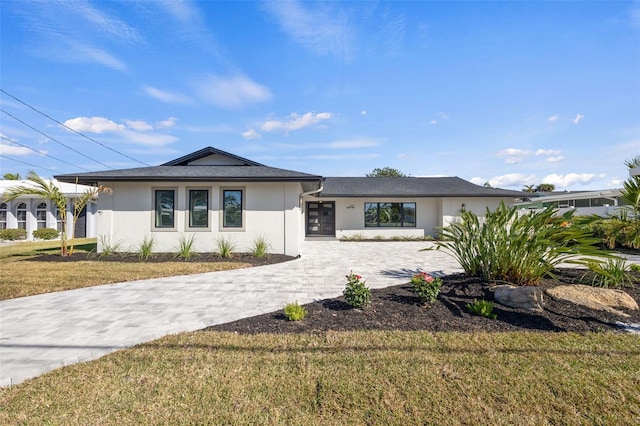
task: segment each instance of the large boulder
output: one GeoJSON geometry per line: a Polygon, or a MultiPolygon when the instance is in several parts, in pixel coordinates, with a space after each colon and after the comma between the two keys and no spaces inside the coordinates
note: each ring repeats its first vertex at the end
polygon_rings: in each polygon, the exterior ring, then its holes
{"type": "Polygon", "coordinates": [[[543,292],[540,288],[531,286],[523,286],[519,287],[508,285],[502,285],[494,287],[494,300],[503,305],[515,308],[520,308],[535,311],[540,311],[544,310],[543,292]]]}
{"type": "Polygon", "coordinates": [[[622,290],[602,288],[576,284],[577,285],[564,285],[546,289],[547,295],[553,299],[565,301],[583,306],[596,310],[605,311],[617,315],[625,317],[630,316],[618,309],[635,310],[639,309],[638,303],[632,297],[622,290]]]}

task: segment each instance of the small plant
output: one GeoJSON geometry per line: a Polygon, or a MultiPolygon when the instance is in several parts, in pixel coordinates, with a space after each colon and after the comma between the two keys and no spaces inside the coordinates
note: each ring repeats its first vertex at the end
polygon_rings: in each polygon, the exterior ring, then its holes
{"type": "Polygon", "coordinates": [[[193,234],[188,239],[185,235],[181,235],[177,249],[177,252],[175,256],[177,258],[185,260],[190,260],[194,255],[193,247],[195,242],[195,234],[193,234]]]}
{"type": "Polygon", "coordinates": [[[340,240],[343,241],[358,241],[366,239],[363,233],[355,233],[357,234],[346,235],[341,237],[340,240]]]}
{"type": "Polygon", "coordinates": [[[21,240],[25,239],[27,234],[25,229],[4,229],[0,231],[0,239],[3,240],[12,241],[17,240],[21,240]]]}
{"type": "Polygon", "coordinates": [[[410,281],[414,291],[423,303],[433,303],[437,298],[440,292],[442,284],[441,278],[432,276],[425,272],[420,272],[412,277],[410,281]]]}
{"type": "Polygon", "coordinates": [[[255,238],[250,252],[253,256],[261,258],[267,256],[268,252],[271,247],[270,243],[268,242],[267,238],[261,235],[255,238]]]}
{"type": "Polygon", "coordinates": [[[624,258],[616,257],[607,259],[605,262],[589,262],[588,267],[590,271],[582,276],[581,281],[589,284],[595,287],[611,288],[619,288],[625,286],[629,286],[633,285],[635,278],[631,274],[624,258]]]}
{"type": "Polygon", "coordinates": [[[42,228],[35,230],[32,232],[32,236],[37,239],[46,240],[51,240],[56,238],[59,236],[59,232],[55,229],[51,228],[42,228]]]}
{"type": "Polygon", "coordinates": [[[468,303],[466,306],[469,311],[474,314],[477,315],[492,319],[496,319],[497,315],[492,313],[494,305],[493,302],[484,300],[477,300],[475,298],[473,303],[468,303]]]}
{"type": "Polygon", "coordinates": [[[236,244],[231,237],[220,236],[216,239],[217,251],[218,255],[223,258],[232,258],[232,253],[236,248],[236,244]]]}
{"type": "Polygon", "coordinates": [[[99,242],[100,252],[100,256],[107,256],[118,252],[121,246],[122,242],[120,241],[115,241],[109,236],[104,234],[100,235],[99,242]]]}
{"type": "Polygon", "coordinates": [[[153,248],[155,241],[153,236],[146,235],[140,245],[139,249],[138,256],[140,260],[147,260],[153,252],[153,248]]]}
{"type": "Polygon", "coordinates": [[[636,272],[640,272],[640,264],[630,264],[629,267],[630,271],[636,272]]]}
{"type": "Polygon", "coordinates": [[[308,312],[304,307],[299,305],[297,301],[296,302],[287,304],[284,308],[284,313],[286,317],[287,317],[289,321],[298,321],[303,319],[307,316],[308,312]]]}
{"type": "Polygon", "coordinates": [[[371,293],[369,288],[365,286],[365,281],[361,281],[362,276],[355,274],[351,271],[349,275],[346,275],[347,280],[347,284],[343,294],[347,303],[353,307],[358,308],[362,308],[371,303],[371,293]]]}

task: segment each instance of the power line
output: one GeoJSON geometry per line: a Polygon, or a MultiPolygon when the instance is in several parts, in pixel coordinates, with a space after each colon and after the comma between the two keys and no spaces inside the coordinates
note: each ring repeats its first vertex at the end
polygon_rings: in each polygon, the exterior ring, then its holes
{"type": "Polygon", "coordinates": [[[37,132],[51,140],[82,156],[92,161],[100,164],[108,168],[113,170],[113,168],[78,151],[78,150],[74,149],[50,136],[32,126],[4,110],[0,108],[0,112],[2,112],[19,122],[37,132]]]}
{"type": "Polygon", "coordinates": [[[91,172],[91,170],[85,168],[77,165],[75,165],[64,160],[55,157],[43,152],[38,151],[30,147],[0,135],[0,138],[7,141],[35,152],[38,154],[45,156],[72,166],[76,168],[79,168],[86,171],[91,172]]]}
{"type": "Polygon", "coordinates": [[[0,158],[3,158],[12,161],[20,163],[36,168],[44,170],[46,170],[54,172],[58,172],[57,170],[40,166],[39,166],[26,162],[12,158],[0,154],[0,158]]]}
{"type": "Polygon", "coordinates": [[[113,152],[123,156],[131,160],[146,166],[151,166],[148,164],[131,157],[128,155],[118,151],[88,136],[68,126],[43,112],[30,105],[11,94],[0,88],[0,91],[10,97],[38,113],[53,121],[71,131],[101,146],[113,152]]]}

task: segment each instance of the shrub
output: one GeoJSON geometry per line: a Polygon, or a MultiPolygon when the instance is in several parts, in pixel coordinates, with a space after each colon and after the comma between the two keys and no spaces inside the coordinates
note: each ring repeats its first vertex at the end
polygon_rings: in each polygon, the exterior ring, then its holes
{"type": "Polygon", "coordinates": [[[120,248],[123,242],[119,241],[115,241],[109,236],[104,234],[99,236],[100,244],[99,244],[101,251],[99,256],[105,256],[110,255],[116,253],[120,248]]]}
{"type": "Polygon", "coordinates": [[[20,240],[25,239],[27,234],[25,229],[4,229],[0,231],[0,239],[9,241],[20,240]]]}
{"type": "Polygon", "coordinates": [[[146,235],[140,245],[139,249],[138,256],[140,260],[147,260],[153,252],[153,248],[155,241],[153,236],[146,235]]]}
{"type": "Polygon", "coordinates": [[[304,307],[299,305],[297,301],[296,302],[287,304],[284,308],[284,313],[286,317],[287,317],[289,321],[298,321],[303,319],[307,316],[308,312],[304,307]]]}
{"type": "Polygon", "coordinates": [[[477,315],[492,319],[496,319],[497,315],[492,313],[494,305],[493,302],[484,300],[477,300],[475,298],[473,303],[468,303],[466,306],[469,311],[474,314],[477,315]]]}
{"type": "Polygon", "coordinates": [[[588,264],[590,272],[586,273],[582,276],[581,281],[589,284],[595,287],[600,287],[607,288],[611,287],[616,288],[633,285],[635,279],[629,271],[624,258],[617,257],[607,259],[605,262],[597,262],[593,261],[588,264]]]}
{"type": "Polygon", "coordinates": [[[193,234],[188,238],[184,235],[181,236],[177,248],[177,252],[175,257],[180,259],[187,260],[191,259],[194,255],[193,246],[195,242],[195,234],[193,234]]]}
{"type": "Polygon", "coordinates": [[[631,264],[629,267],[630,270],[634,272],[640,272],[640,264],[631,264]]]}
{"type": "Polygon", "coordinates": [[[236,244],[231,237],[220,236],[216,239],[217,251],[218,255],[223,258],[232,258],[232,253],[236,248],[236,244]]]}
{"type": "Polygon", "coordinates": [[[46,240],[51,240],[56,238],[59,236],[59,232],[55,229],[51,228],[39,228],[41,229],[34,230],[32,233],[33,237],[37,239],[46,240]]]}
{"type": "Polygon", "coordinates": [[[508,208],[502,203],[493,213],[487,209],[483,222],[472,212],[468,211],[461,213],[461,220],[442,229],[441,234],[442,240],[435,242],[436,249],[445,251],[457,260],[467,275],[480,277],[487,281],[499,280],[521,285],[536,285],[543,276],[552,275],[554,267],[563,262],[587,264],[588,260],[585,256],[604,256],[597,248],[598,240],[592,237],[587,229],[574,223],[572,219],[573,211],[568,211],[560,216],[555,216],[556,210],[549,208],[542,211],[519,214],[516,207],[508,208]]]}
{"type": "Polygon", "coordinates": [[[254,239],[253,245],[250,252],[253,256],[261,258],[268,255],[268,252],[271,246],[265,236],[259,236],[254,239]]]}
{"type": "Polygon", "coordinates": [[[352,272],[348,275],[346,275],[347,280],[347,284],[343,294],[347,303],[353,307],[357,308],[361,308],[371,303],[371,293],[369,288],[365,286],[365,281],[361,281],[362,277],[352,272]]]}
{"type": "Polygon", "coordinates": [[[440,292],[442,284],[441,278],[432,276],[424,272],[416,274],[411,278],[411,284],[414,291],[423,303],[433,303],[437,298],[440,292]]]}

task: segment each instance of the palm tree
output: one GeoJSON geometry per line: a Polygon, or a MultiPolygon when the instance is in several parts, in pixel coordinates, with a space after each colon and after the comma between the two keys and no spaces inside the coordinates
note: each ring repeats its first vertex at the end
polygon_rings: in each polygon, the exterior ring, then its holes
{"type": "Polygon", "coordinates": [[[18,173],[6,173],[3,175],[3,179],[8,180],[20,180],[21,178],[20,174],[18,173]]]}
{"type": "Polygon", "coordinates": [[[523,192],[527,192],[531,193],[536,192],[536,188],[535,185],[525,185],[523,188],[523,192]]]}

